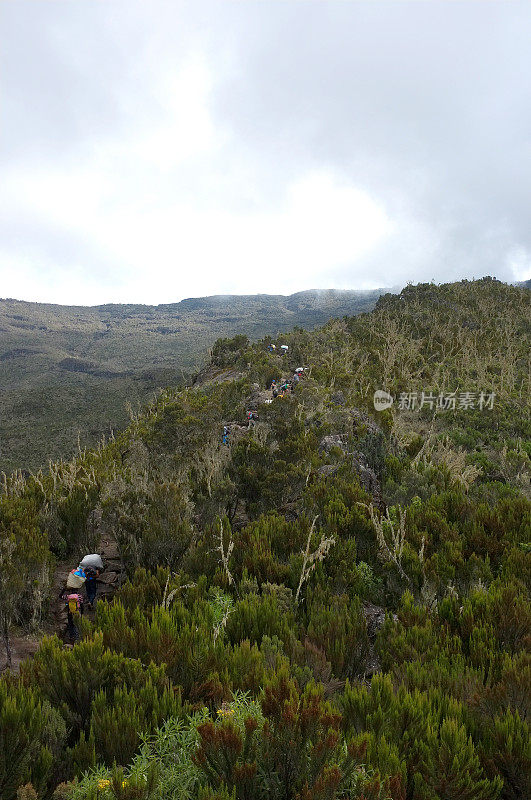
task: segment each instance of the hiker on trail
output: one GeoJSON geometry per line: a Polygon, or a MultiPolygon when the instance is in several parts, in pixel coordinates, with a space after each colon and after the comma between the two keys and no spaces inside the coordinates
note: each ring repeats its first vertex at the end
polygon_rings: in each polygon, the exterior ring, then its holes
{"type": "Polygon", "coordinates": [[[223,429],[222,441],[224,445],[228,445],[229,443],[230,426],[224,426],[223,429]]]}
{"type": "Polygon", "coordinates": [[[89,604],[93,607],[97,591],[97,580],[100,574],[104,569],[104,565],[101,556],[96,553],[92,553],[85,556],[81,561],[78,569],[83,570],[85,577],[85,587],[89,604]]]}
{"type": "Polygon", "coordinates": [[[88,601],[91,607],[93,607],[96,598],[97,590],[97,580],[100,573],[100,569],[95,569],[91,567],[87,567],[85,571],[86,577],[85,587],[88,601]]]}
{"type": "Polygon", "coordinates": [[[93,606],[97,592],[97,580],[100,574],[105,568],[101,555],[93,553],[84,557],[77,568],[70,571],[67,577],[65,588],[61,591],[60,598],[65,604],[67,615],[66,637],[72,642],[76,642],[80,637],[79,626],[80,618],[83,614],[84,604],[82,589],[85,585],[88,603],[93,606]]]}
{"type": "Polygon", "coordinates": [[[299,383],[300,379],[299,375],[296,371],[293,376],[292,383],[294,388],[298,383],[299,383]]]}
{"type": "Polygon", "coordinates": [[[248,411],[247,414],[248,427],[254,427],[255,422],[258,421],[258,413],[255,411],[248,411]]]}
{"type": "Polygon", "coordinates": [[[276,346],[274,344],[270,344],[268,347],[268,351],[272,353],[274,353],[276,350],[276,346]]]}
{"type": "Polygon", "coordinates": [[[293,384],[291,380],[286,380],[282,386],[281,387],[282,394],[285,395],[289,393],[293,393],[294,389],[293,384]]]}
{"type": "Polygon", "coordinates": [[[286,345],[281,345],[280,348],[283,354],[286,354],[288,351],[289,347],[286,345]]]}
{"type": "Polygon", "coordinates": [[[66,633],[69,639],[73,642],[77,641],[80,637],[80,633],[78,627],[80,620],[80,618],[83,614],[83,598],[81,594],[77,593],[67,593],[68,590],[64,593],[63,598],[65,601],[67,613],[67,624],[66,633]]]}

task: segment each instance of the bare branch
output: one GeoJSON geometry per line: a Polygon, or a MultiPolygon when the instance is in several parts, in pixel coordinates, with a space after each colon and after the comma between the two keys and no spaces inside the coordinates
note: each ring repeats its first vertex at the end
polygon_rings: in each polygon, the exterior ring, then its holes
{"type": "Polygon", "coordinates": [[[392,520],[389,513],[389,509],[386,510],[385,516],[377,516],[373,504],[367,505],[358,501],[358,504],[368,509],[370,514],[371,520],[375,529],[379,548],[379,556],[382,561],[395,564],[402,578],[404,578],[410,584],[410,579],[404,571],[401,563],[406,534],[405,526],[406,520],[406,512],[400,505],[398,508],[399,520],[397,524],[392,520]],[[386,538],[386,528],[390,533],[390,544],[386,538]]]}
{"type": "Polygon", "coordinates": [[[322,535],[317,549],[310,554],[311,541],[315,526],[318,516],[316,516],[313,521],[309,531],[303,562],[300,579],[295,598],[295,602],[298,603],[301,590],[303,585],[309,578],[317,563],[323,561],[330,549],[335,543],[335,537],[326,538],[322,535]]]}
{"type": "Polygon", "coordinates": [[[223,538],[223,522],[220,518],[219,546],[215,549],[220,553],[220,558],[228,580],[229,585],[233,585],[234,580],[229,568],[229,560],[234,547],[234,542],[232,536],[232,531],[231,531],[226,551],[225,548],[223,538]]]}

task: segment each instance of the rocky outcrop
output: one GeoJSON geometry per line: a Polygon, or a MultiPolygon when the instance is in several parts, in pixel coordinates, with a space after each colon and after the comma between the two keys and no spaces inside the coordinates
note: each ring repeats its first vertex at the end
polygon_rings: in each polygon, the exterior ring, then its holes
{"type": "Polygon", "coordinates": [[[334,448],[338,448],[346,455],[348,454],[347,437],[340,434],[331,434],[322,438],[319,444],[319,452],[321,453],[329,454],[334,448]]]}
{"type": "Polygon", "coordinates": [[[350,414],[353,420],[355,427],[360,430],[363,429],[364,432],[376,436],[382,436],[383,432],[379,425],[364,411],[360,409],[354,408],[350,410],[350,414]]]}
{"type": "Polygon", "coordinates": [[[383,512],[385,508],[380,481],[373,470],[367,464],[364,454],[360,452],[354,452],[352,455],[352,465],[359,478],[361,487],[371,496],[374,506],[383,512]]]}
{"type": "Polygon", "coordinates": [[[327,464],[318,468],[317,473],[324,477],[329,477],[337,473],[339,469],[338,465],[327,464]]]}

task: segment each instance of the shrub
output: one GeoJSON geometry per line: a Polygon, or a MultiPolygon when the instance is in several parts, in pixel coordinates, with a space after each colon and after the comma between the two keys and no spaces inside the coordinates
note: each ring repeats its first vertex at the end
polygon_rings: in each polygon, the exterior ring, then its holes
{"type": "Polygon", "coordinates": [[[35,692],[17,685],[10,688],[4,680],[0,680],[0,797],[4,800],[14,800],[20,787],[31,782],[31,789],[27,786],[20,790],[20,800],[32,800],[32,792],[42,793],[52,772],[53,762],[65,740],[66,734],[65,726],[57,712],[52,709],[48,703],[39,700],[35,692]]]}

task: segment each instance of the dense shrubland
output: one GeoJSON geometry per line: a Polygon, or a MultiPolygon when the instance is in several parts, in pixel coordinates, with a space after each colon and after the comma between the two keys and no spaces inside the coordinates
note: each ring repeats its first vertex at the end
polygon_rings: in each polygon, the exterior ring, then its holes
{"type": "Polygon", "coordinates": [[[145,798],[343,798],[373,800],[515,800],[530,796],[529,702],[531,694],[530,515],[529,488],[529,293],[491,280],[453,285],[408,287],[400,296],[385,296],[369,316],[332,322],[312,334],[298,329],[281,340],[290,346],[288,357],[276,355],[240,336],[215,344],[211,369],[190,389],[162,392],[119,436],[42,475],[6,478],[0,503],[0,594],[4,638],[12,625],[37,625],[46,608],[53,560],[95,548],[103,530],[116,537],[129,577],[111,602],[97,605],[94,619],[83,621],[83,639],[67,651],[56,636],[45,638],[36,656],[0,683],[0,798],[54,797],[58,800],[141,800],[145,798]],[[374,411],[371,395],[379,387],[393,392],[496,392],[493,409],[374,411]],[[265,387],[299,365],[309,369],[295,394],[264,405],[265,387]],[[252,429],[243,426],[247,408],[259,408],[259,421],[252,429]],[[220,444],[225,424],[232,426],[228,446],[220,444]],[[217,373],[232,378],[216,383],[217,373]]]}

